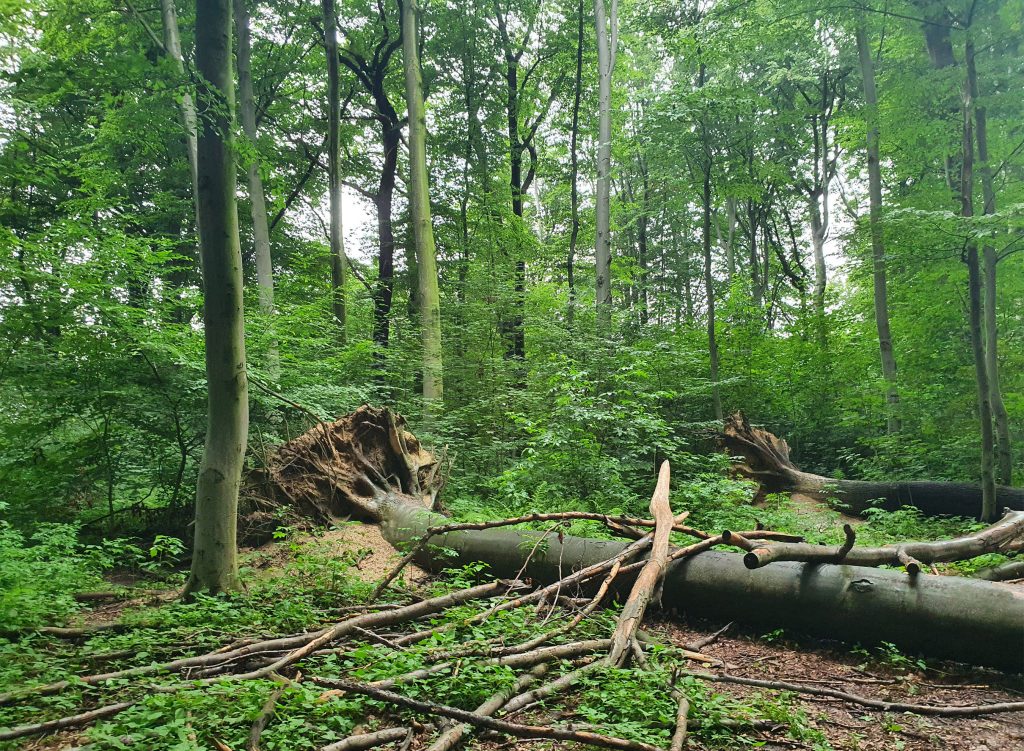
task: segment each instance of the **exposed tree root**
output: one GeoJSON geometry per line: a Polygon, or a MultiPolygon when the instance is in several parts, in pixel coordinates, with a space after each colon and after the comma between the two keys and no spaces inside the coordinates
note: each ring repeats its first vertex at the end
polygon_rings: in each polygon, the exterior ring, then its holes
{"type": "MultiPolygon", "coordinates": [[[[837,499],[845,512],[857,515],[881,502],[881,507],[890,511],[911,504],[927,515],[953,515],[979,517],[981,509],[981,489],[977,484],[933,481],[896,481],[874,482],[829,478],[800,470],[791,459],[789,446],[786,441],[761,428],[753,427],[741,411],[725,419],[718,441],[734,456],[742,461],[735,467],[740,474],[758,483],[764,492],[799,492],[823,501],[837,499]]],[[[1000,486],[997,490],[997,504],[1015,510],[1024,510],[1024,488],[1000,486]]]]}

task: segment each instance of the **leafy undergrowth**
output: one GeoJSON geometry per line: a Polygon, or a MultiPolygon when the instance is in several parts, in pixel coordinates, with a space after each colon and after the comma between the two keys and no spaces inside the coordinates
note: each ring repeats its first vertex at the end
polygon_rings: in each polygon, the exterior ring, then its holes
{"type": "MultiPolygon", "coordinates": [[[[0,641],[0,691],[19,690],[81,675],[163,662],[183,656],[205,653],[243,638],[293,633],[317,628],[345,617],[345,611],[365,601],[372,586],[348,573],[352,561],[324,556],[314,544],[286,544],[287,560],[269,574],[249,577],[249,590],[238,595],[125,606],[119,618],[126,630],[99,633],[77,642],[37,634],[0,641]]],[[[136,701],[132,708],[81,733],[78,743],[88,743],[91,751],[132,748],[153,751],[220,748],[241,749],[264,702],[277,686],[272,680],[224,681],[202,686],[168,675],[109,681],[99,687],[75,686],[54,696],[32,697],[0,708],[0,728],[52,719],[115,702],[136,701]]],[[[373,682],[430,665],[435,651],[501,639],[512,644],[559,625],[572,613],[522,608],[498,613],[479,624],[466,626],[464,621],[487,605],[471,603],[444,611],[429,621],[431,625],[452,624],[450,629],[402,650],[374,643],[346,642],[303,661],[299,667],[304,676],[341,677],[373,682]]],[[[588,674],[569,695],[550,700],[534,712],[569,710],[573,721],[604,733],[666,746],[675,718],[676,704],[665,687],[682,660],[673,648],[654,647],[649,671],[607,668],[588,674]]],[[[326,690],[306,680],[291,684],[278,699],[275,716],[262,735],[261,747],[270,751],[315,749],[353,733],[412,721],[414,715],[363,697],[326,690]]],[[[700,720],[692,734],[712,748],[739,748],[750,744],[742,729],[747,720],[770,718],[789,729],[782,732],[820,749],[828,745],[807,726],[804,715],[785,699],[734,699],[692,679],[682,679],[680,683],[700,720]]],[[[471,710],[516,679],[514,670],[466,659],[451,669],[400,687],[402,694],[471,710]]],[[[561,641],[606,637],[614,627],[614,611],[595,612],[561,641]]],[[[421,593],[430,597],[469,585],[477,570],[451,570],[421,593]]],[[[409,593],[400,586],[390,600],[406,602],[409,593]]],[[[0,743],[1,751],[14,751],[22,741],[0,743]]],[[[572,663],[563,661],[555,670],[569,670],[572,663]]]]}
{"type": "MultiPolygon", "coordinates": [[[[183,578],[170,567],[181,546],[164,537],[145,550],[123,541],[91,547],[79,544],[73,526],[44,527],[31,545],[10,527],[0,524],[0,605],[8,638],[0,637],[0,692],[205,653],[248,637],[265,637],[312,630],[338,621],[368,597],[373,585],[353,575],[354,556],[333,554],[315,541],[283,540],[274,550],[249,553],[243,573],[248,590],[228,597],[202,597],[186,604],[173,597],[183,578]],[[31,632],[40,625],[77,625],[110,619],[110,610],[93,610],[74,600],[74,591],[110,588],[102,578],[117,562],[147,577],[143,598],[126,589],[127,603],[115,612],[123,628],[72,641],[31,632]],[[154,588],[165,587],[167,595],[154,594],[154,588]]],[[[94,751],[129,748],[162,751],[217,748],[243,749],[252,723],[277,684],[270,680],[220,682],[201,686],[166,675],[107,682],[99,687],[76,686],[53,696],[35,696],[0,708],[0,728],[52,719],[114,702],[135,701],[134,707],[81,733],[79,741],[94,751]]],[[[540,720],[572,723],[607,734],[667,746],[677,708],[666,687],[685,664],[677,648],[656,645],[651,651],[651,670],[605,668],[585,675],[572,692],[531,710],[540,720]]],[[[515,644],[563,622],[570,613],[523,608],[497,614],[477,625],[465,626],[465,619],[487,606],[474,602],[444,611],[430,622],[451,628],[405,649],[350,641],[301,662],[303,675],[374,681],[431,665],[435,651],[498,639],[515,644]]],[[[776,739],[802,748],[832,748],[793,695],[721,692],[697,679],[682,676],[675,682],[690,698],[694,740],[708,749],[746,748],[764,743],[750,729],[751,721],[771,721],[781,728],[776,739]]],[[[312,750],[353,733],[410,722],[414,715],[366,698],[325,690],[306,680],[286,687],[260,745],[268,751],[312,750]]],[[[721,503],[723,495],[742,500],[745,486],[709,477],[707,482],[690,484],[674,498],[675,506],[692,508],[691,524],[711,530],[753,528],[759,522],[770,528],[803,534],[813,542],[841,542],[841,517],[836,511],[806,509],[776,495],[760,506],[721,503]]],[[[400,687],[409,696],[469,709],[516,680],[513,670],[466,659],[451,669],[400,687]]],[[[858,527],[858,543],[873,545],[908,539],[935,539],[963,534],[979,527],[971,520],[931,519],[906,509],[892,513],[877,511],[858,527]]],[[[419,594],[430,596],[465,587],[480,576],[479,566],[449,572],[419,594]]],[[[583,621],[566,640],[606,637],[614,626],[614,612],[604,610],[583,621]]],[[[885,646],[857,653],[861,658],[890,667],[925,669],[925,664],[885,646]]],[[[1004,558],[988,556],[972,562],[947,566],[946,573],[963,573],[1004,558]]],[[[605,529],[581,522],[569,532],[605,536],[605,529]]],[[[391,590],[391,600],[406,603],[412,594],[401,585],[391,590]]],[[[23,747],[17,741],[0,745],[0,751],[23,747]]],[[[766,642],[781,638],[781,632],[765,635],[766,642]]],[[[414,749],[431,735],[418,736],[414,749]]]]}

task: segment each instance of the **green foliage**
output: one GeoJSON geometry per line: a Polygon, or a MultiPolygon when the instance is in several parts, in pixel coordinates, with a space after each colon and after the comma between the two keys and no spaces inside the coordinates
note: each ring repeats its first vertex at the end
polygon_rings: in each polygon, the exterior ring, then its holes
{"type": "Polygon", "coordinates": [[[73,594],[105,586],[101,574],[113,567],[117,561],[114,555],[119,546],[113,541],[99,545],[83,545],[79,543],[77,526],[69,524],[40,524],[29,538],[4,521],[0,520],[0,621],[5,629],[16,630],[38,626],[60,624],[80,608],[73,594]]]}

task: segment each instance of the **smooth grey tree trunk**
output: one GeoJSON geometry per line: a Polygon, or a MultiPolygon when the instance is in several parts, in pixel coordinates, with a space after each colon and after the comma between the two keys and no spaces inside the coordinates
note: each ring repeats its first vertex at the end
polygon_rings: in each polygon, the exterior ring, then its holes
{"type": "MultiPolygon", "coordinates": [[[[863,644],[888,642],[910,652],[1018,671],[1024,669],[1024,600],[1005,585],[959,577],[920,575],[914,578],[901,571],[840,565],[779,562],[752,571],[745,567],[742,554],[710,551],[669,565],[662,592],[662,606],[698,616],[772,628],[785,628],[817,636],[863,644]]],[[[434,539],[418,560],[434,570],[472,562],[487,563],[489,576],[525,576],[538,583],[550,583],[572,571],[605,560],[622,551],[627,543],[532,531],[483,530],[451,533],[434,539]]],[[[382,509],[382,532],[389,542],[403,547],[420,538],[430,524],[444,524],[447,520],[420,507],[398,502],[382,509]]],[[[627,592],[632,576],[616,582],[620,596],[627,592]]]]}
{"type": "Polygon", "coordinates": [[[186,592],[201,591],[215,593],[238,587],[237,546],[237,503],[248,430],[248,401],[244,332],[242,263],[237,220],[235,155],[233,150],[234,84],[232,65],[232,19],[231,0],[196,0],[196,61],[199,97],[204,115],[197,143],[199,230],[203,278],[206,367],[208,390],[207,432],[197,486],[193,560],[186,592]]]}
{"type": "MultiPolygon", "coordinates": [[[[197,115],[194,101],[188,87],[183,87],[179,105],[179,112],[186,138],[186,150],[189,163],[194,202],[198,201],[197,133],[197,115]]],[[[181,46],[179,29],[175,4],[174,0],[160,0],[163,34],[163,42],[166,53],[172,61],[180,80],[184,82],[187,78],[181,46]]]]}
{"type": "Polygon", "coordinates": [[[410,167],[409,200],[411,220],[416,250],[420,299],[420,323],[422,347],[422,396],[428,412],[443,400],[443,381],[441,320],[435,245],[431,217],[426,156],[426,125],[422,83],[417,46],[418,10],[416,0],[402,0],[403,29],[403,49],[407,107],[409,118],[409,157],[410,167]]]}
{"type": "Polygon", "coordinates": [[[584,31],[584,0],[578,0],[577,11],[577,39],[575,63],[574,94],[570,134],[569,154],[570,158],[570,200],[571,228],[566,263],[568,298],[567,320],[571,326],[574,318],[576,297],[575,272],[575,263],[580,226],[579,207],[579,161],[578,157],[579,117],[582,92],[582,75],[584,42],[585,38],[584,31]]]}
{"type": "Polygon", "coordinates": [[[735,235],[737,224],[737,203],[735,197],[726,197],[725,209],[726,213],[726,233],[722,237],[720,225],[718,229],[719,241],[725,256],[729,282],[731,282],[736,273],[735,250],[735,235]]]}
{"type": "MultiPolygon", "coordinates": [[[[996,432],[996,466],[999,482],[1005,485],[1012,485],[1013,475],[1013,459],[1008,417],[1001,390],[998,360],[997,289],[997,251],[991,243],[985,243],[982,250],[983,262],[985,351],[991,404],[996,432]]],[[[975,106],[974,115],[978,156],[978,170],[980,174],[983,194],[983,215],[992,215],[997,210],[993,177],[988,151],[986,108],[977,104],[978,90],[976,67],[973,52],[967,61],[970,93],[975,106]]]]}
{"type": "Polygon", "coordinates": [[[595,257],[596,261],[596,300],[598,316],[598,328],[602,335],[610,334],[612,297],[611,284],[611,237],[610,214],[611,172],[611,91],[616,52],[618,32],[617,24],[618,0],[611,0],[610,12],[606,14],[605,0],[594,0],[599,80],[599,139],[597,159],[597,185],[595,211],[596,233],[595,257]]]}
{"type": "Polygon", "coordinates": [[[856,41],[862,75],[868,124],[867,137],[867,156],[869,187],[869,217],[872,247],[874,298],[874,311],[879,345],[882,375],[886,383],[887,431],[890,435],[898,433],[901,427],[899,415],[899,397],[897,385],[897,368],[893,348],[889,317],[885,250],[882,221],[882,197],[877,100],[873,64],[865,27],[863,23],[856,29],[856,41]]]}
{"type": "MultiPolygon", "coordinates": [[[[983,298],[984,294],[984,282],[981,270],[977,240],[973,236],[968,239],[964,261],[968,267],[969,303],[969,324],[976,379],[981,440],[981,468],[982,505],[980,518],[984,521],[994,521],[997,517],[996,485],[995,480],[995,442],[988,367],[985,349],[983,298]]],[[[974,137],[973,133],[974,99],[970,81],[974,55],[974,43],[969,38],[964,48],[968,70],[964,87],[961,191],[961,215],[966,218],[974,217],[973,188],[974,137]]]]}
{"type": "Polygon", "coordinates": [[[256,154],[257,127],[255,102],[251,69],[251,42],[250,15],[247,0],[233,0],[237,45],[236,55],[238,72],[239,104],[239,114],[243,130],[252,151],[248,159],[247,174],[253,231],[254,255],[257,276],[259,308],[261,314],[267,317],[271,329],[267,354],[267,370],[272,382],[276,382],[279,371],[279,355],[277,341],[273,331],[274,297],[274,283],[267,210],[259,160],[256,154]]]}
{"type": "Polygon", "coordinates": [[[337,16],[334,0],[322,0],[322,10],[328,78],[327,87],[328,109],[328,136],[327,140],[330,219],[329,236],[331,267],[332,310],[339,329],[339,337],[343,344],[346,339],[347,317],[347,306],[345,286],[346,262],[343,239],[342,188],[340,169],[340,151],[339,134],[341,107],[339,84],[339,63],[337,33],[337,16]]]}

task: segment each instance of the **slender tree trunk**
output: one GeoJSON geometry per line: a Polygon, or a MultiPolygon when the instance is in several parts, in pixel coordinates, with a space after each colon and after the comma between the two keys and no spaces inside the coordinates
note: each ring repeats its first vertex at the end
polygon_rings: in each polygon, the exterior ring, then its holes
{"type": "MultiPolygon", "coordinates": [[[[254,241],[254,254],[259,294],[259,311],[270,319],[274,313],[274,284],[267,211],[259,161],[255,154],[257,134],[256,111],[251,70],[250,16],[247,0],[233,0],[237,45],[236,55],[238,72],[238,85],[240,97],[239,112],[243,130],[253,152],[248,161],[247,173],[254,241]]],[[[278,380],[279,358],[278,347],[272,321],[267,357],[267,370],[272,381],[278,380]]]]}
{"type": "Polygon", "coordinates": [[[582,90],[582,77],[584,42],[585,37],[584,32],[584,0],[578,0],[577,13],[577,32],[576,63],[574,83],[574,95],[571,124],[569,154],[570,158],[571,191],[570,195],[571,213],[571,230],[566,265],[568,293],[568,318],[570,326],[573,320],[576,297],[575,278],[575,262],[580,225],[579,208],[579,173],[578,152],[579,118],[582,90]]]}
{"type": "Polygon", "coordinates": [[[649,276],[649,215],[651,200],[650,179],[645,159],[641,157],[640,161],[641,187],[641,209],[637,222],[637,256],[640,272],[637,303],[639,307],[640,323],[645,327],[649,322],[649,296],[648,292],[649,276]]]}
{"type": "Polygon", "coordinates": [[[329,234],[331,265],[332,308],[339,330],[339,337],[342,343],[346,341],[347,307],[345,286],[346,262],[343,242],[342,187],[340,169],[340,154],[339,133],[341,106],[339,84],[339,64],[337,34],[337,18],[334,0],[322,0],[322,8],[328,76],[327,88],[328,110],[328,171],[330,218],[329,234]]]}
{"type": "MultiPolygon", "coordinates": [[[[191,185],[193,192],[194,202],[198,202],[197,132],[197,115],[194,101],[188,87],[183,87],[179,104],[179,112],[186,138],[186,149],[190,170],[191,185]]],[[[173,62],[176,73],[183,83],[187,79],[180,39],[175,0],[161,0],[160,4],[163,30],[163,41],[167,54],[173,62]]]]}
{"type": "MultiPolygon", "coordinates": [[[[691,263],[691,257],[690,246],[684,242],[682,250],[683,270],[682,278],[683,282],[683,293],[685,308],[685,321],[688,325],[692,325],[694,320],[694,296],[692,286],[691,263]]],[[[672,229],[673,245],[674,250],[678,253],[679,249],[678,233],[674,225],[672,229]]]]}
{"type": "MultiPolygon", "coordinates": [[[[702,235],[705,289],[707,308],[707,332],[708,340],[713,413],[715,419],[720,421],[724,418],[719,383],[719,357],[716,333],[715,298],[715,289],[712,265],[712,198],[711,181],[713,161],[712,149],[704,120],[700,124],[703,148],[702,221],[702,235]]],[[[703,62],[699,65],[698,88],[703,88],[706,80],[706,69],[703,62]]]]}
{"type": "Polygon", "coordinates": [[[726,199],[726,236],[724,242],[724,248],[726,257],[727,267],[730,282],[734,278],[736,273],[735,250],[735,234],[737,222],[737,205],[736,198],[731,196],[726,199]]]}
{"type": "Polygon", "coordinates": [[[390,315],[393,303],[394,287],[394,260],[395,242],[393,224],[393,198],[396,181],[398,155],[400,144],[401,125],[397,122],[382,125],[383,160],[378,188],[374,198],[378,227],[378,274],[373,293],[374,314],[373,327],[373,339],[378,348],[379,356],[390,345],[390,315]]]}
{"type": "Polygon", "coordinates": [[[596,225],[596,299],[598,315],[598,329],[604,335],[610,334],[612,297],[611,282],[611,241],[610,218],[611,158],[611,88],[617,41],[617,0],[611,0],[610,14],[606,17],[605,0],[594,0],[599,77],[599,140],[597,162],[596,225]]]}
{"type": "Polygon", "coordinates": [[[874,308],[879,344],[882,374],[886,382],[887,432],[891,435],[899,432],[901,426],[898,412],[899,398],[897,387],[897,368],[893,349],[888,310],[886,264],[882,220],[882,201],[877,104],[873,62],[868,42],[866,29],[862,22],[857,28],[856,39],[863,81],[868,122],[867,141],[867,155],[869,186],[870,225],[873,262],[874,308]]]}
{"type": "MultiPolygon", "coordinates": [[[[979,418],[981,429],[981,473],[982,501],[981,520],[992,522],[997,517],[994,457],[994,436],[988,368],[985,352],[983,298],[984,290],[977,241],[972,235],[968,240],[965,257],[969,275],[969,324],[977,384],[979,418]]],[[[961,215],[966,218],[974,217],[973,200],[973,172],[974,146],[973,125],[974,103],[969,79],[964,88],[962,161],[961,184],[961,215]]],[[[966,42],[966,54],[968,70],[973,66],[974,46],[972,40],[966,42]]]]}
{"type": "MultiPolygon", "coordinates": [[[[991,403],[996,433],[996,461],[999,483],[1012,486],[1013,472],[1012,450],[1007,412],[1001,392],[998,361],[997,292],[997,255],[995,247],[989,242],[983,245],[984,323],[986,346],[986,359],[991,403]]],[[[976,126],[976,139],[984,205],[983,215],[995,214],[996,204],[993,176],[988,153],[986,108],[977,104],[978,88],[973,46],[967,59],[968,83],[971,98],[975,105],[974,117],[976,126]]]]}
{"type": "Polygon", "coordinates": [[[748,219],[749,241],[749,258],[753,305],[759,311],[763,306],[766,280],[762,280],[760,257],[758,246],[758,241],[760,214],[760,208],[752,199],[748,199],[747,215],[748,219]]]}
{"type": "Polygon", "coordinates": [[[723,411],[719,385],[719,357],[716,332],[714,281],[712,267],[711,214],[711,166],[710,155],[708,155],[704,171],[702,194],[702,233],[704,264],[704,278],[707,306],[707,333],[708,337],[713,414],[716,420],[723,420],[723,411]]]}
{"type": "Polygon", "coordinates": [[[207,433],[197,487],[194,552],[186,591],[220,592],[238,587],[237,547],[236,538],[238,493],[248,431],[248,402],[244,337],[243,278],[235,195],[236,177],[233,145],[234,85],[231,56],[232,21],[231,0],[196,0],[196,57],[199,97],[205,113],[197,144],[199,197],[198,208],[203,277],[208,413],[207,433]]]}
{"type": "MultiPolygon", "coordinates": [[[[512,212],[521,222],[524,217],[523,173],[522,175],[524,144],[520,138],[519,127],[519,58],[507,51],[506,56],[507,124],[510,153],[510,185],[512,212]]],[[[508,326],[508,343],[506,355],[510,360],[525,361],[525,263],[521,241],[517,240],[514,270],[512,322],[508,326]]]]}
{"type": "Polygon", "coordinates": [[[817,196],[812,196],[810,206],[810,222],[815,278],[812,296],[819,342],[824,347],[827,343],[827,337],[825,321],[825,297],[827,285],[827,274],[824,255],[824,246],[827,229],[827,222],[823,217],[817,196]]]}
{"type": "Polygon", "coordinates": [[[443,392],[440,304],[436,263],[436,252],[430,212],[428,179],[426,159],[426,127],[422,83],[417,46],[417,18],[418,10],[415,0],[402,0],[403,46],[407,106],[409,115],[409,156],[410,165],[409,202],[417,259],[420,299],[420,325],[422,341],[423,398],[428,411],[443,400],[443,392]]]}

